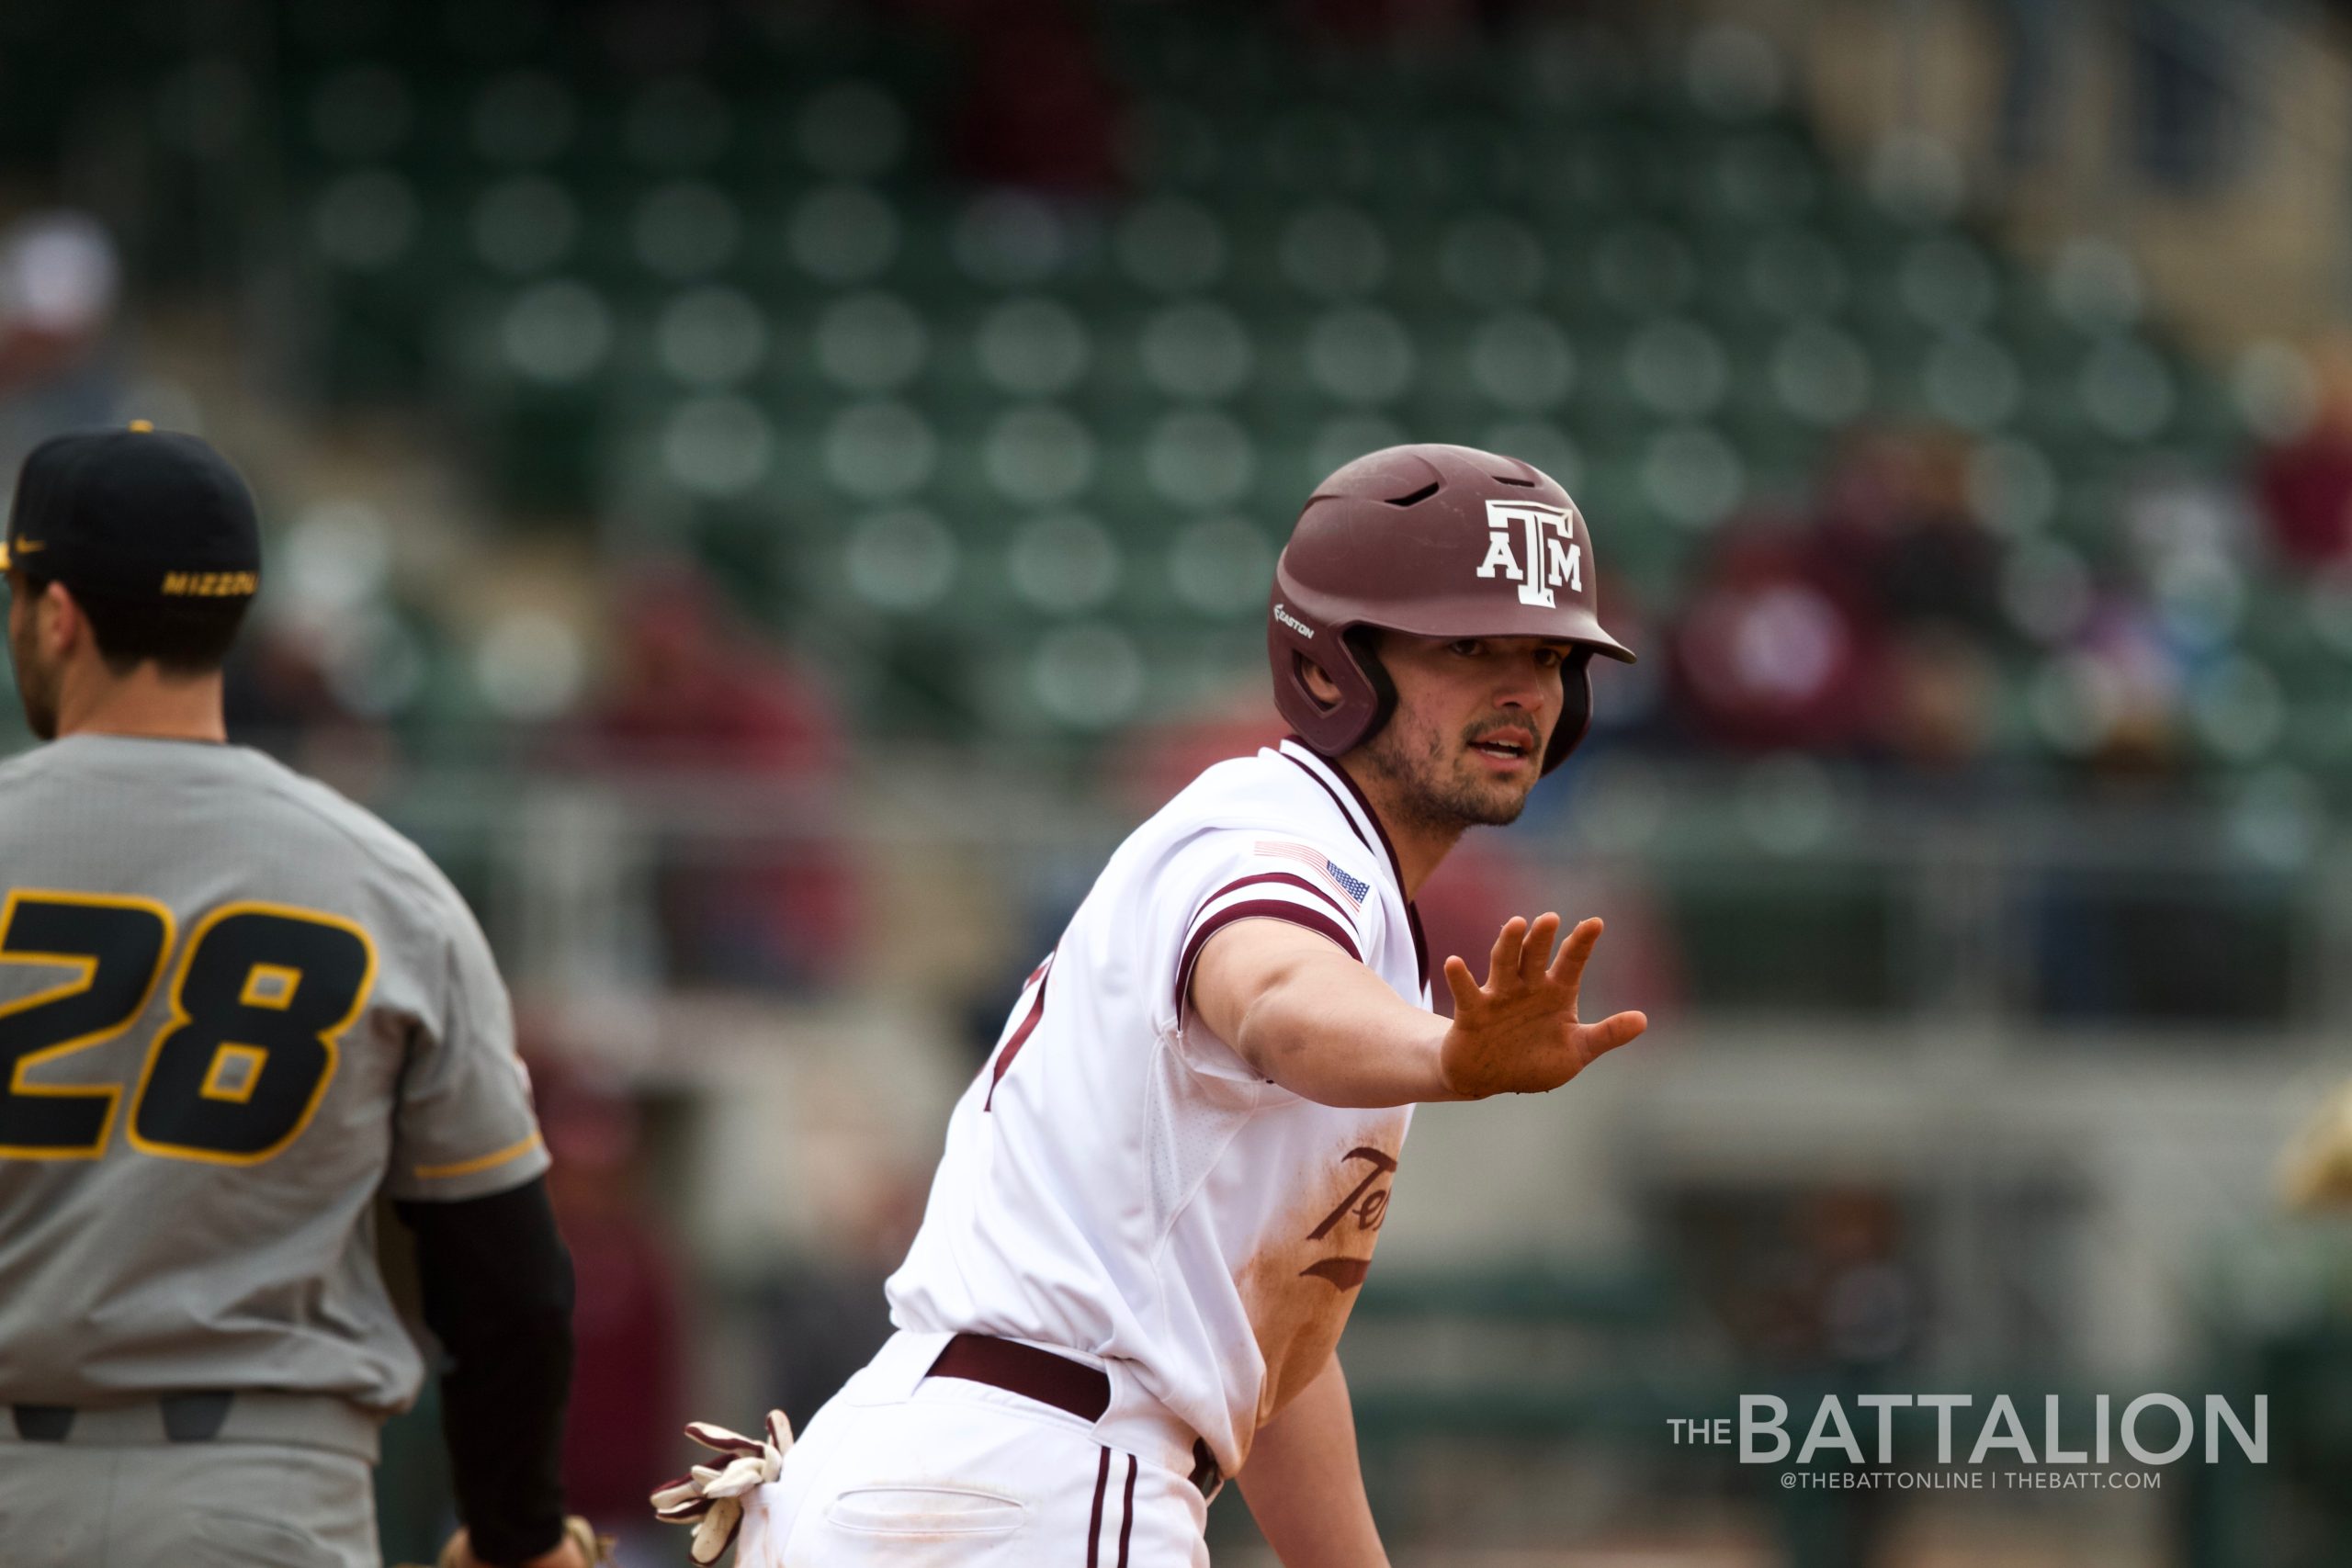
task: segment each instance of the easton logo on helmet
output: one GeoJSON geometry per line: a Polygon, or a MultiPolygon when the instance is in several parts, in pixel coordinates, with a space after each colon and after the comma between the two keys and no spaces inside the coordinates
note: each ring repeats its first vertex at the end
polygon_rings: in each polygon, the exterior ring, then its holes
{"type": "Polygon", "coordinates": [[[1287,611],[1283,604],[1278,602],[1272,605],[1272,614],[1275,619],[1306,639],[1312,640],[1316,635],[1315,629],[1287,611]]]}
{"type": "Polygon", "coordinates": [[[1494,577],[1498,570],[1508,580],[1519,583],[1518,597],[1522,604],[1548,608],[1555,607],[1555,590],[1561,586],[1581,592],[1581,547],[1575,540],[1569,513],[1562,509],[1532,502],[1488,499],[1485,503],[1490,536],[1487,553],[1476,574],[1482,579],[1494,577]],[[1525,566],[1513,547],[1515,533],[1523,543],[1525,566]]]}

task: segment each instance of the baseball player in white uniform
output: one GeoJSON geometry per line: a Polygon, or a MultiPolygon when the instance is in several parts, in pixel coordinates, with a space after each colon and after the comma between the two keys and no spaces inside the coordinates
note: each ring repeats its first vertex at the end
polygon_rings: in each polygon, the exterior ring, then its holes
{"type": "Polygon", "coordinates": [[[766,1444],[703,1431],[738,1459],[655,1495],[667,1517],[701,1520],[695,1555],[716,1558],[739,1514],[749,1568],[1204,1564],[1208,1502],[1232,1475],[1285,1568],[1385,1563],[1361,1478],[1348,1392],[1334,1348],[1369,1268],[1415,1103],[1555,1089],[1645,1027],[1638,1012],[1580,1022],[1577,985],[1601,924],[1588,919],[1555,951],[1558,916],[1508,921],[1480,981],[1458,956],[1443,966],[1455,1017],[1432,1014],[1415,894],[1467,827],[1513,821],[1536,781],[1581,739],[1589,716],[1589,658],[1633,658],[1599,625],[1586,525],[1560,486],[1522,461],[1456,446],[1416,445],[1374,453],[1335,472],[1306,503],[1277,569],[1268,630],[1278,705],[1296,733],[1253,756],[1214,765],[1125,840],[1022,992],[991,1057],[955,1110],[921,1234],[887,1289],[899,1334],[813,1420],[797,1445],[773,1417],[766,1444]]]}

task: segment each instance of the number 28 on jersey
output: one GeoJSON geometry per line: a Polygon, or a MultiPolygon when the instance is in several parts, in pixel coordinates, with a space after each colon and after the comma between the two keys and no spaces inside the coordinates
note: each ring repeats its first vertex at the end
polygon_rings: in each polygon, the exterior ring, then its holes
{"type": "Polygon", "coordinates": [[[105,1153],[125,1090],[120,1083],[57,1083],[60,1073],[35,1070],[119,1037],[143,1015],[169,967],[168,1013],[149,1043],[130,1095],[126,1136],[145,1155],[232,1165],[258,1165],[286,1149],[306,1127],[337,1069],[341,1037],[364,1009],[378,966],[374,944],[363,928],[337,915],[250,900],[216,907],[197,922],[174,964],[175,919],[163,904],[135,897],[17,888],[0,902],[0,964],[47,965],[73,971],[63,981],[0,1007],[0,1158],[95,1158],[105,1153]]]}

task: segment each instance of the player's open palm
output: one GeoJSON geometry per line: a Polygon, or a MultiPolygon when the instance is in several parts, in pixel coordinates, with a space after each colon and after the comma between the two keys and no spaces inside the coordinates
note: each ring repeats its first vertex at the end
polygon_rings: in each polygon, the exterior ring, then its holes
{"type": "Polygon", "coordinates": [[[1515,916],[1504,924],[1492,951],[1487,980],[1481,986],[1461,956],[1448,957],[1443,973],[1454,1004],[1453,1021],[1442,1044],[1441,1070],[1448,1089],[1469,1099],[1506,1092],[1544,1092],[1564,1085],[1599,1056],[1634,1039],[1647,1027],[1645,1014],[1628,1010],[1588,1025],[1577,1016],[1582,971],[1604,927],[1598,918],[1579,922],[1554,956],[1553,945],[1561,923],[1558,915],[1545,912],[1532,923],[1515,916]]]}

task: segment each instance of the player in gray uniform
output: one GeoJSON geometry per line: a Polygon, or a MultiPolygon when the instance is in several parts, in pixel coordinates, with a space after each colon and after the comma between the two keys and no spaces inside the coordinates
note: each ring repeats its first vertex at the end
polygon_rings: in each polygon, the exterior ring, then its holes
{"type": "Polygon", "coordinates": [[[141,426],[53,439],[25,461],[1,554],[15,675],[40,748],[0,765],[0,1560],[11,1568],[378,1563],[371,1473],[379,1423],[414,1399],[424,1370],[378,1273],[373,1201],[381,1189],[416,1233],[426,1317],[451,1355],[443,1386],[468,1562],[583,1568],[584,1555],[566,1532],[556,1461],[570,1370],[571,1272],[542,1187],[547,1165],[500,976],[468,907],[424,854],[362,808],[257,752],[224,743],[220,667],[261,571],[253,502],[237,472],[201,441],[141,426]]]}

